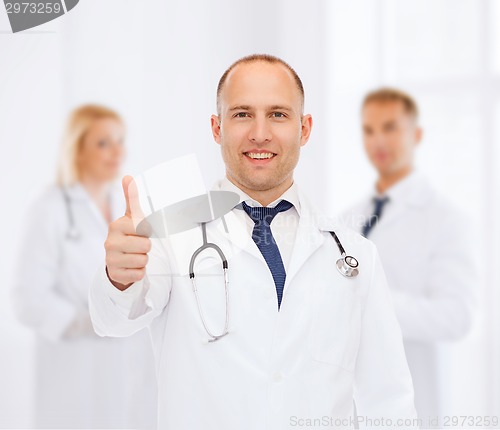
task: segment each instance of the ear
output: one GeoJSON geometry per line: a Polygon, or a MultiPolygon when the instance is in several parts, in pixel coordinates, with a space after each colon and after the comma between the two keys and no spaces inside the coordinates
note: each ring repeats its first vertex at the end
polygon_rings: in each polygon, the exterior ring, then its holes
{"type": "Polygon", "coordinates": [[[423,129],[421,127],[417,127],[415,130],[415,142],[417,146],[421,141],[423,136],[423,129]]]}
{"type": "Polygon", "coordinates": [[[312,116],[309,114],[302,116],[301,125],[301,146],[303,146],[308,142],[312,129],[312,123],[313,125],[312,116]]]}
{"type": "Polygon", "coordinates": [[[221,137],[220,135],[221,131],[220,118],[216,115],[212,115],[211,118],[211,127],[213,136],[216,143],[220,144],[221,142],[221,137]]]}

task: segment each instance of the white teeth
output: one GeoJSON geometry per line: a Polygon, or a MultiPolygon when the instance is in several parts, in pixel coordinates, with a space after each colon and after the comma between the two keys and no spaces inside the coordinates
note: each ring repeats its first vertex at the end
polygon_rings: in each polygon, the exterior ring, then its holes
{"type": "Polygon", "coordinates": [[[268,159],[273,157],[275,155],[272,153],[246,153],[246,155],[253,159],[268,159]]]}

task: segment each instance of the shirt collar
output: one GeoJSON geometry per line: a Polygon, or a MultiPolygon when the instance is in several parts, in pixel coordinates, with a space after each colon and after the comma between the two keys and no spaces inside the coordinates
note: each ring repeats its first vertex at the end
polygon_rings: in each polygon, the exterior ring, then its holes
{"type": "Polygon", "coordinates": [[[414,170],[401,180],[385,191],[385,193],[381,194],[377,191],[376,186],[374,186],[374,197],[382,197],[387,196],[391,202],[402,202],[417,206],[425,204],[426,194],[424,189],[425,180],[419,173],[414,170]]]}
{"type": "MultiPolygon", "coordinates": [[[[70,185],[66,185],[62,186],[69,197],[75,200],[92,200],[88,192],[82,184],[81,182],[76,182],[70,185]]],[[[118,193],[121,191],[121,187],[119,186],[118,182],[114,181],[109,183],[106,187],[106,192],[110,195],[118,193]]]]}
{"type": "MultiPolygon", "coordinates": [[[[107,194],[108,193],[110,200],[111,206],[112,220],[116,219],[124,213],[125,209],[125,203],[121,189],[121,185],[116,181],[108,184],[107,194]]],[[[95,203],[85,188],[79,181],[74,184],[63,186],[63,192],[65,192],[69,198],[71,203],[77,201],[95,205],[95,203]]]]}
{"type": "Polygon", "coordinates": [[[63,191],[73,200],[89,200],[89,196],[87,192],[83,186],[80,182],[76,182],[70,185],[63,186],[63,191]]]}
{"type": "MultiPolygon", "coordinates": [[[[219,183],[220,190],[225,191],[230,191],[234,192],[238,194],[240,198],[240,203],[244,201],[250,206],[255,207],[259,206],[262,207],[260,203],[253,199],[247,194],[230,181],[227,177],[224,177],[219,183]]],[[[300,202],[298,188],[295,181],[279,198],[267,205],[267,207],[275,207],[281,200],[286,200],[293,204],[300,217],[300,202]]]]}

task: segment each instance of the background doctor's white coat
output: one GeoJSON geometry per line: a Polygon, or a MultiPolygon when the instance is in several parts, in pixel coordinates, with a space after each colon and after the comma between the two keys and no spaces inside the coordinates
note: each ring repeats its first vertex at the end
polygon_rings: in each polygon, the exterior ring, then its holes
{"type": "Polygon", "coordinates": [[[34,364],[32,334],[16,321],[9,297],[23,212],[35,196],[52,180],[62,125],[69,110],[81,102],[101,102],[122,111],[128,124],[128,172],[136,173],[161,161],[191,152],[197,152],[208,187],[224,172],[219,152],[211,136],[208,117],[215,111],[215,89],[218,78],[232,61],[248,53],[265,52],[281,56],[293,65],[305,83],[306,109],[314,115],[313,137],[303,151],[296,178],[313,202],[331,214],[338,213],[360,199],[374,177],[363,152],[359,127],[359,105],[365,91],[381,84],[397,85],[413,94],[421,106],[424,140],[418,154],[418,167],[443,191],[474,218],[480,234],[477,252],[482,265],[477,287],[480,292],[480,314],[473,332],[457,346],[452,404],[458,415],[500,415],[500,318],[497,308],[500,301],[500,234],[497,221],[500,217],[500,25],[500,2],[493,0],[352,0],[274,0],[212,0],[173,1],[157,0],[82,0],[70,13],[52,22],[18,34],[11,34],[4,8],[0,5],[0,182],[2,234],[0,252],[0,342],[4,347],[0,359],[0,428],[29,427],[34,364]]]}

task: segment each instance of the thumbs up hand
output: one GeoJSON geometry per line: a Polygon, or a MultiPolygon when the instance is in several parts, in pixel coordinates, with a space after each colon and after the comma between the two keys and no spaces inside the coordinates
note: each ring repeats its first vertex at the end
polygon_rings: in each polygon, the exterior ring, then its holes
{"type": "Polygon", "coordinates": [[[151,240],[146,237],[139,236],[136,231],[133,219],[144,218],[139,201],[137,186],[131,176],[125,176],[122,181],[123,190],[126,203],[126,210],[125,215],[110,224],[108,230],[108,235],[104,245],[106,252],[106,268],[108,277],[114,286],[121,290],[125,290],[135,282],[142,280],[145,275],[148,258],[147,254],[151,248],[151,240]]]}

